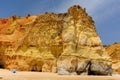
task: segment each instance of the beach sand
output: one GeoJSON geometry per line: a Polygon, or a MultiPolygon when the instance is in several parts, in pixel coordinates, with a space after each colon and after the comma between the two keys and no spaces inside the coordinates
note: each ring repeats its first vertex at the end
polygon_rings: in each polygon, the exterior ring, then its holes
{"type": "Polygon", "coordinates": [[[56,73],[41,72],[34,72],[20,71],[15,72],[17,73],[12,73],[11,71],[3,69],[0,69],[0,80],[120,80],[120,75],[116,74],[115,74],[111,76],[87,76],[73,75],[59,75],[56,73]]]}

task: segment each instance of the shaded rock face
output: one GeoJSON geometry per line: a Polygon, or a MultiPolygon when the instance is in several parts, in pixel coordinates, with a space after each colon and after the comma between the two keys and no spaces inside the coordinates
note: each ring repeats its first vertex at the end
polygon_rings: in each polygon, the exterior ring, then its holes
{"type": "Polygon", "coordinates": [[[111,45],[107,47],[106,46],[106,50],[110,56],[112,60],[112,67],[115,73],[120,73],[120,43],[116,43],[111,45]]]}
{"type": "Polygon", "coordinates": [[[15,68],[19,70],[37,71],[48,72],[58,72],[58,74],[63,74],[63,75],[67,74],[80,75],[111,75],[112,72],[111,67],[111,60],[110,58],[103,47],[100,39],[98,34],[96,32],[95,25],[94,27],[94,22],[90,16],[85,12],[85,10],[80,7],[75,5],[75,6],[69,8],[67,13],[61,14],[47,13],[35,16],[31,16],[29,15],[25,17],[20,17],[12,16],[11,18],[3,19],[0,20],[0,61],[1,59],[0,65],[5,68],[10,69],[15,68]]]}

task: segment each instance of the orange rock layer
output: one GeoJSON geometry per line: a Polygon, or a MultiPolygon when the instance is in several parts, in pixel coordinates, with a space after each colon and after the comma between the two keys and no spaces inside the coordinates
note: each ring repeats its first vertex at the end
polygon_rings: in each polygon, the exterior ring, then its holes
{"type": "Polygon", "coordinates": [[[113,44],[107,47],[106,50],[111,57],[112,59],[112,65],[113,63],[112,67],[114,71],[115,72],[120,73],[120,43],[116,43],[114,44],[113,44]]]}

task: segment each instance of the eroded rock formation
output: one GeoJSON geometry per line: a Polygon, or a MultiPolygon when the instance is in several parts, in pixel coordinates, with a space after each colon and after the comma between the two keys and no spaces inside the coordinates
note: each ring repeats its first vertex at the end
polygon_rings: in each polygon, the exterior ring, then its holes
{"type": "Polygon", "coordinates": [[[46,72],[58,72],[58,74],[75,74],[83,75],[81,74],[90,75],[111,75],[112,71],[111,66],[111,60],[110,58],[103,47],[100,39],[98,34],[96,32],[95,25],[94,27],[94,22],[90,16],[86,13],[85,9],[83,9],[79,6],[74,6],[69,8],[67,13],[58,14],[52,13],[47,13],[34,16],[29,15],[25,17],[20,17],[14,16],[10,17],[12,18],[0,19],[0,58],[1,62],[0,63],[1,67],[3,67],[9,69],[15,68],[19,70],[39,71],[46,72]]]}
{"type": "Polygon", "coordinates": [[[115,73],[120,73],[120,43],[114,43],[116,44],[109,45],[106,49],[106,50],[111,57],[112,59],[112,67],[115,73]]]}
{"type": "Polygon", "coordinates": [[[67,17],[64,18],[65,21],[63,27],[62,38],[64,43],[63,44],[63,52],[59,58],[57,62],[58,72],[60,74],[86,74],[84,75],[93,74],[104,75],[111,74],[112,70],[111,69],[111,62],[110,58],[103,47],[102,48],[102,44],[98,34],[96,32],[95,25],[94,27],[94,22],[90,16],[88,16],[84,9],[83,9],[78,6],[73,6],[75,7],[71,7],[68,11],[68,13],[67,17]]]}

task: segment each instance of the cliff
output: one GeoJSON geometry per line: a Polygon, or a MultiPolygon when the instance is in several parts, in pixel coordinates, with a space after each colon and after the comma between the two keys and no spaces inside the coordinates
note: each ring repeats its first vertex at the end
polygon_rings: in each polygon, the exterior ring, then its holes
{"type": "Polygon", "coordinates": [[[113,63],[112,67],[115,73],[120,73],[120,65],[119,67],[120,63],[120,43],[114,43],[116,44],[109,45],[106,49],[106,50],[110,56],[112,60],[112,65],[113,63]]]}
{"type": "Polygon", "coordinates": [[[45,72],[58,72],[58,74],[75,74],[83,75],[81,74],[90,75],[111,75],[112,71],[111,66],[111,60],[109,56],[103,47],[99,36],[96,32],[96,28],[95,27],[94,22],[90,16],[86,13],[85,9],[84,9],[79,6],[76,5],[69,8],[67,13],[56,14],[54,13],[47,13],[34,16],[26,15],[28,16],[23,17],[13,16],[9,18],[4,19],[0,19],[0,66],[4,68],[10,69],[15,68],[18,70],[40,71],[45,72]]]}

